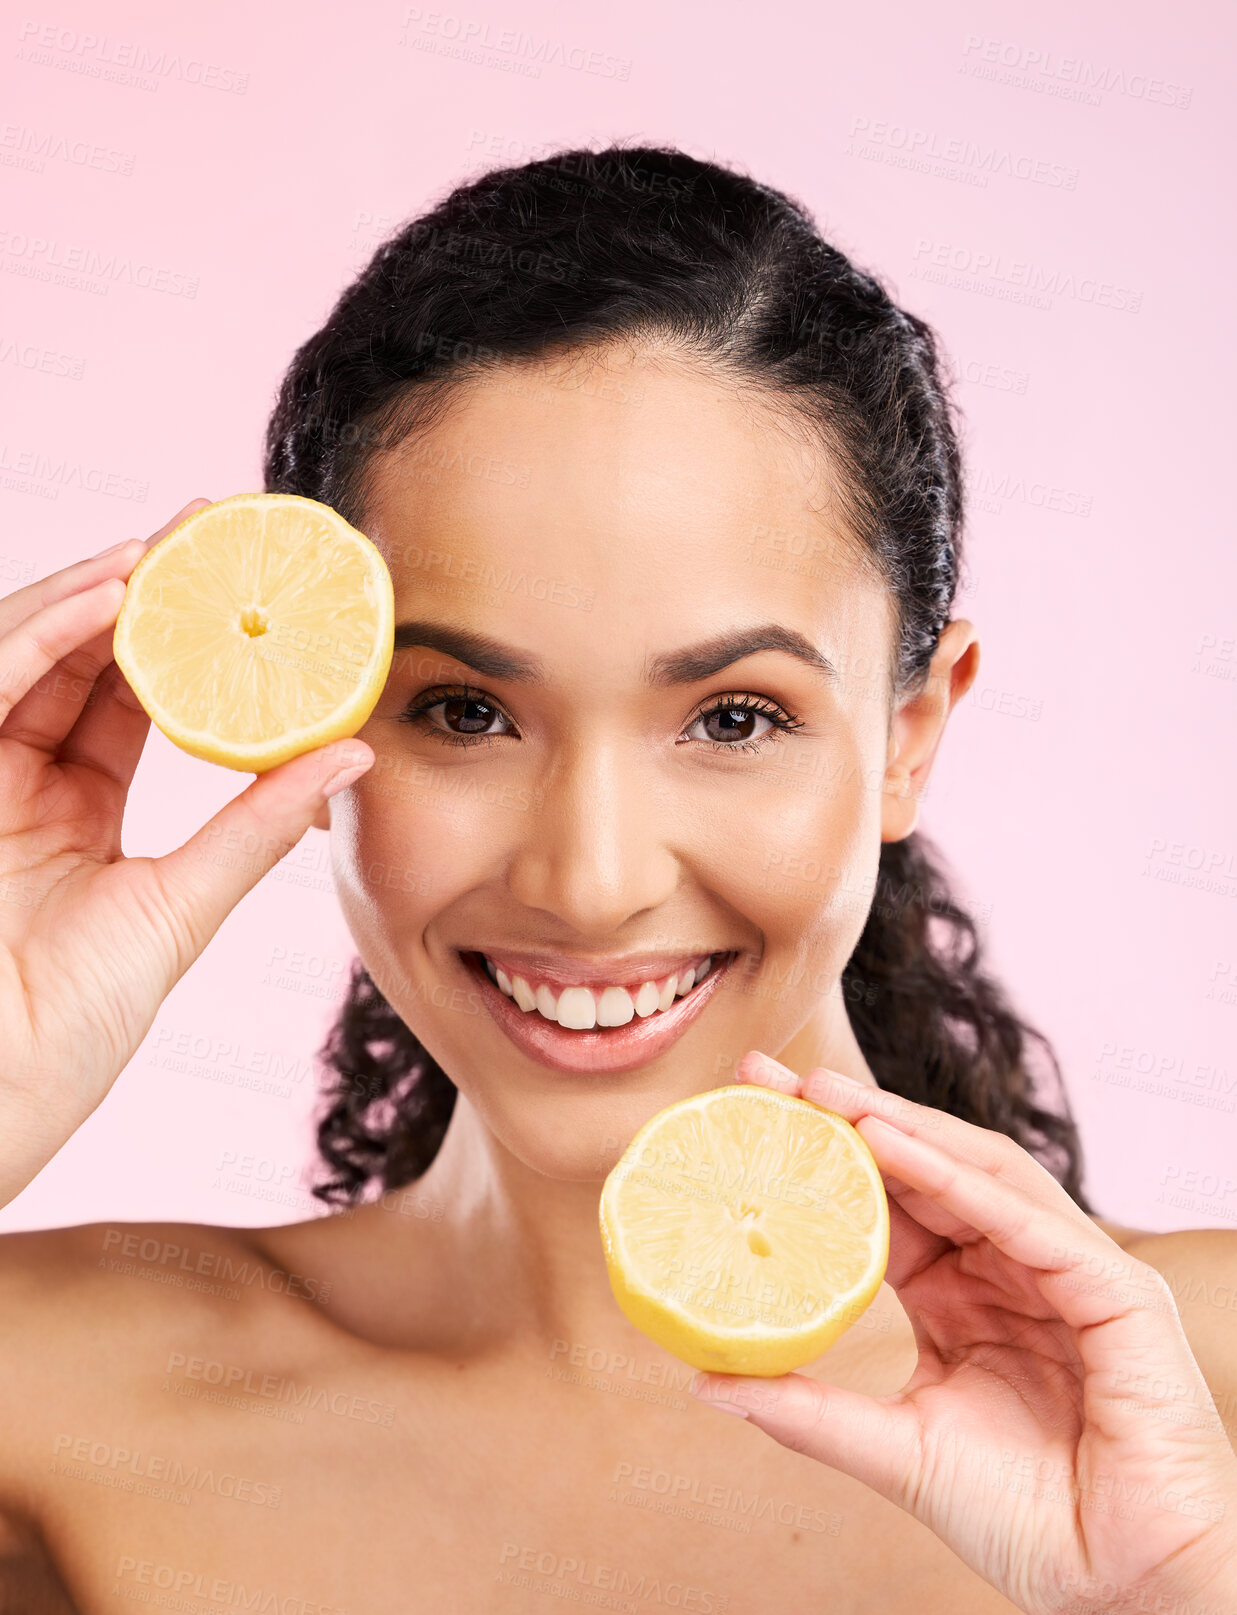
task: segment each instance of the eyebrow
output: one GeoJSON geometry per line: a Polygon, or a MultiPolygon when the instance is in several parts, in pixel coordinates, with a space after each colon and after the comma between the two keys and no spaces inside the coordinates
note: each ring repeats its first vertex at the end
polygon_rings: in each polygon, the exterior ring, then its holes
{"type": "MultiPolygon", "coordinates": [[[[838,669],[806,636],[785,626],[772,622],[726,632],[698,644],[655,656],[646,664],[645,679],[651,686],[665,688],[703,681],[743,658],[765,651],[777,651],[794,657],[832,681],[839,677],[838,669]]],[[[395,626],[394,650],[421,647],[436,650],[487,677],[537,685],[548,683],[545,663],[542,657],[516,649],[477,631],[430,620],[414,619],[395,626]]]]}

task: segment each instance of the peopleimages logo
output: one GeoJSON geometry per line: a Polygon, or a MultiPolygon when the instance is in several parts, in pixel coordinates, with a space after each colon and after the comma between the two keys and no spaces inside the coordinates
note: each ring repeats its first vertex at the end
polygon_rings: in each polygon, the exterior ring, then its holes
{"type": "Polygon", "coordinates": [[[117,40],[105,35],[26,19],[18,28],[18,59],[146,90],[157,90],[162,81],[170,76],[200,87],[235,94],[246,94],[249,75],[220,65],[162,50],[156,52],[137,42],[117,40]]]}
{"type": "Polygon", "coordinates": [[[960,72],[973,76],[1099,106],[1103,93],[1111,93],[1180,109],[1189,108],[1194,90],[1159,77],[1096,64],[1084,57],[1070,56],[977,34],[966,35],[960,72]]]}
{"type": "Polygon", "coordinates": [[[113,283],[127,284],[167,295],[196,299],[199,279],[164,265],[141,262],[114,252],[105,252],[82,243],[67,243],[35,234],[0,228],[0,270],[105,296],[113,283]]]}
{"type": "Polygon", "coordinates": [[[494,27],[489,21],[410,6],[404,10],[402,43],[448,55],[456,55],[486,66],[486,51],[509,65],[516,64],[530,76],[539,77],[542,66],[557,66],[603,78],[627,82],[632,62],[599,49],[549,36],[539,38],[520,29],[494,27]]]}
{"type": "Polygon", "coordinates": [[[1079,173],[1078,168],[1000,145],[884,119],[856,116],[851,121],[846,154],[877,160],[904,160],[905,165],[941,173],[942,177],[964,179],[984,189],[992,176],[1005,177],[1072,191],[1076,189],[1079,173]]]}
{"type": "Polygon", "coordinates": [[[1051,309],[1054,298],[1065,298],[1128,313],[1140,312],[1142,292],[1090,275],[1082,275],[989,251],[979,251],[951,243],[919,237],[913,250],[911,275],[928,282],[1044,309],[1051,309]]]}
{"type": "Polygon", "coordinates": [[[81,380],[84,373],[84,359],[33,343],[16,341],[0,331],[0,364],[11,364],[23,369],[73,380],[81,380]]]}
{"type": "Polygon", "coordinates": [[[16,487],[15,479],[27,479],[31,485],[28,489],[16,488],[16,491],[46,490],[40,496],[56,498],[62,488],[77,488],[83,491],[144,503],[148,496],[149,482],[81,462],[59,454],[50,454],[40,450],[19,448],[0,440],[0,486],[16,487]]]}
{"type": "Polygon", "coordinates": [[[40,131],[19,123],[0,125],[0,163],[42,173],[48,160],[60,160],[74,165],[131,177],[134,168],[135,154],[122,152],[84,139],[75,139],[63,134],[40,131]]]}

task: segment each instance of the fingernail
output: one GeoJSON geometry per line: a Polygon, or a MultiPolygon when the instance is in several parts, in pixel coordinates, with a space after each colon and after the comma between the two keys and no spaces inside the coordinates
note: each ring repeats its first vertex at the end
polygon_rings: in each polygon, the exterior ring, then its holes
{"type": "Polygon", "coordinates": [[[821,1078],[826,1078],[856,1086],[868,1086],[863,1080],[845,1073],[838,1072],[828,1068],[817,1068],[809,1074],[808,1081],[814,1081],[821,1078]]]}
{"type": "Polygon", "coordinates": [[[738,1066],[742,1070],[771,1076],[792,1078],[794,1074],[776,1060],[760,1051],[750,1050],[741,1057],[738,1066]]]}
{"type": "Polygon", "coordinates": [[[125,539],[97,553],[94,558],[101,558],[111,554],[123,548],[133,540],[125,539]]]}
{"type": "Polygon", "coordinates": [[[748,1418],[747,1411],[734,1404],[717,1399],[699,1398],[702,1404],[718,1410],[736,1415],[744,1419],[748,1418]]]}
{"type": "Polygon", "coordinates": [[[326,800],[355,781],[372,766],[373,758],[367,757],[359,761],[346,762],[344,766],[328,779],[322,788],[322,795],[326,800]]]}
{"type": "Polygon", "coordinates": [[[746,1410],[735,1404],[709,1394],[710,1382],[704,1374],[697,1374],[688,1387],[689,1393],[704,1405],[737,1415],[745,1419],[749,1416],[746,1410]]]}

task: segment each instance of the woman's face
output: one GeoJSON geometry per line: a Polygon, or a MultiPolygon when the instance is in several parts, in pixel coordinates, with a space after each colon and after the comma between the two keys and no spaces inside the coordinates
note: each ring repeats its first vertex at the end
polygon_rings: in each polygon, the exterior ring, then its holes
{"type": "Polygon", "coordinates": [[[762,404],[721,379],[647,354],[508,368],[460,393],[443,420],[375,463],[361,526],[385,556],[395,589],[397,646],[384,694],[360,734],[377,755],[371,771],[330,805],[334,865],[347,923],[373,980],[507,1148],[536,1171],[578,1181],[604,1176],[636,1129],[662,1106],[725,1081],[747,1049],[781,1050],[810,1021],[846,1016],[839,978],[863,928],[894,803],[888,793],[893,605],[846,538],[830,465],[762,404]],[[631,1016],[623,1027],[566,1027],[500,992],[476,955],[483,952],[564,1020],[631,1016]],[[679,998],[683,971],[714,954],[712,971],[679,998]]]}

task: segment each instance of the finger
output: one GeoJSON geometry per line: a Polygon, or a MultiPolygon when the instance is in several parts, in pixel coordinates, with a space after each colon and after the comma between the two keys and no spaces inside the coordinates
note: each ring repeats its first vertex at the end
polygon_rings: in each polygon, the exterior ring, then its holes
{"type": "Polygon", "coordinates": [[[850,1475],[905,1508],[923,1468],[920,1419],[914,1407],[898,1394],[879,1398],[815,1381],[795,1372],[772,1379],[701,1373],[688,1388],[704,1403],[727,1402],[782,1445],[850,1475]]]}
{"type": "Polygon", "coordinates": [[[881,1169],[907,1186],[895,1194],[903,1208],[914,1194],[914,1218],[931,1231],[967,1248],[986,1240],[1010,1260],[1028,1268],[1040,1292],[1072,1327],[1080,1330],[1143,1310],[1161,1310],[1166,1287],[1149,1265],[1129,1255],[1070,1202],[1067,1212],[1046,1206],[1015,1184],[951,1154],[930,1141],[904,1133],[877,1117],[860,1117],[856,1125],[881,1169]]]}
{"type": "MultiPolygon", "coordinates": [[[[0,740],[34,736],[32,743],[40,743],[38,729],[20,719],[11,728],[8,720],[21,701],[43,676],[114,622],[124,596],[124,580],[113,576],[90,588],[55,601],[22,621],[0,640],[0,740]]],[[[82,703],[91,685],[80,679],[73,682],[82,703]]],[[[52,679],[40,693],[51,699],[56,680],[52,679]]],[[[59,699],[66,704],[70,697],[63,693],[59,699]]]]}
{"type": "Polygon", "coordinates": [[[792,1092],[855,1123],[862,1115],[874,1115],[912,1136],[928,1139],[952,1154],[1018,1184],[1038,1200],[1064,1211],[1076,1207],[1076,1202],[1044,1166],[1006,1134],[976,1125],[933,1106],[920,1105],[897,1094],[857,1082],[825,1067],[812,1068],[801,1080],[771,1058],[753,1051],[739,1061],[740,1080],[764,1080],[759,1073],[768,1069],[783,1091],[792,1092]]]}
{"type": "Polygon", "coordinates": [[[77,719],[59,749],[56,760],[61,764],[88,767],[113,780],[126,792],[130,786],[149,734],[151,721],[117,664],[112,660],[98,676],[77,719]]]}
{"type": "Polygon", "coordinates": [[[97,680],[112,660],[115,620],[124,597],[122,593],[109,622],[98,632],[71,648],[50,668],[43,673],[14,705],[0,727],[0,738],[17,741],[54,756],[91,698],[97,680]]]}
{"type": "Polygon", "coordinates": [[[197,957],[236,903],[302,838],[326,799],[372,765],[375,753],[364,743],[353,737],[305,752],[263,773],[194,834],[186,843],[152,862],[154,874],[162,890],[169,918],[175,924],[184,953],[181,972],[197,957]]]}
{"type": "MultiPolygon", "coordinates": [[[[114,617],[112,624],[83,643],[73,646],[60,662],[36,681],[5,717],[2,735],[53,755],[74,726],[92,692],[95,681],[112,660],[114,617]]],[[[30,586],[37,596],[40,587],[47,598],[43,607],[35,605],[34,616],[48,605],[65,600],[107,578],[127,578],[148,547],[138,540],[124,542],[113,553],[94,557],[30,586]]],[[[195,500],[161,529],[151,543],[173,530],[181,517],[208,502],[195,500]]],[[[19,631],[24,619],[14,621],[14,631],[19,631]]]]}
{"type": "Polygon", "coordinates": [[[209,504],[209,500],[199,498],[189,502],[147,540],[136,538],[127,540],[52,573],[25,586],[0,599],[0,637],[8,633],[24,619],[56,601],[89,587],[110,576],[127,575],[149,547],[168,534],[191,514],[209,504]]]}

